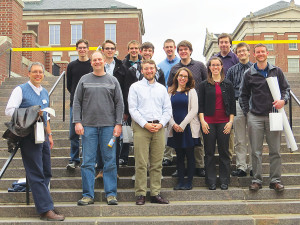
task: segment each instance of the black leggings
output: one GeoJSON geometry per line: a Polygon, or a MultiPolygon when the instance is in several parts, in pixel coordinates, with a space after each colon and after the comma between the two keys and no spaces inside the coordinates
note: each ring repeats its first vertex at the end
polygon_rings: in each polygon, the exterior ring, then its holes
{"type": "Polygon", "coordinates": [[[194,148],[195,147],[190,147],[192,148],[177,148],[175,149],[177,157],[177,164],[178,178],[178,182],[179,184],[183,184],[184,182],[185,169],[185,165],[184,161],[185,159],[185,155],[187,158],[187,169],[188,183],[191,184],[192,184],[195,167],[194,148]]]}

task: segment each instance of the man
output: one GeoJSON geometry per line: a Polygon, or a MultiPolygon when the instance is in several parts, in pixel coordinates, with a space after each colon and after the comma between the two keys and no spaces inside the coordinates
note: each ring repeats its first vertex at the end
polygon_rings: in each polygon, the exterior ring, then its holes
{"type": "Polygon", "coordinates": [[[70,62],[67,68],[67,88],[70,94],[70,129],[69,127],[70,132],[69,137],[71,142],[70,157],[69,163],[66,168],[73,170],[80,165],[79,150],[79,135],[77,135],[75,131],[75,127],[72,121],[73,119],[73,112],[72,114],[73,109],[72,105],[73,105],[74,94],[78,83],[81,77],[86,74],[92,71],[91,63],[88,57],[89,45],[88,41],[83,39],[79,39],[76,44],[76,50],[78,53],[78,58],[74,61],[70,62]]]}
{"type": "MultiPolygon", "coordinates": [[[[50,150],[53,146],[53,140],[50,125],[47,114],[47,113],[39,112],[45,122],[46,128],[46,134],[45,141],[40,144],[35,144],[34,135],[31,134],[23,138],[21,142],[21,150],[22,158],[28,180],[34,200],[36,209],[39,214],[41,220],[54,221],[63,221],[65,216],[57,214],[54,210],[53,200],[52,199],[48,187],[51,177],[51,165],[50,150]]],[[[44,66],[38,62],[33,62],[28,68],[29,81],[15,88],[12,93],[9,99],[5,112],[5,115],[12,116],[15,110],[19,108],[27,108],[36,105],[40,105],[42,109],[49,107],[49,96],[47,90],[42,87],[41,84],[44,78],[44,66]]]]}
{"type": "MultiPolygon", "coordinates": [[[[165,40],[163,48],[167,56],[165,60],[158,64],[158,67],[161,68],[164,73],[165,79],[165,83],[167,83],[170,71],[172,67],[178,63],[179,63],[180,59],[175,54],[176,47],[175,42],[175,41],[171,39],[166,39],[168,40],[165,40]]],[[[166,146],[165,152],[164,153],[163,166],[171,166],[172,164],[173,159],[172,154],[172,148],[166,146]]],[[[168,88],[167,84],[166,87],[168,88]]]]}
{"type": "Polygon", "coordinates": [[[86,205],[94,203],[94,179],[97,150],[97,146],[100,145],[100,150],[104,164],[103,173],[104,189],[108,205],[118,205],[116,197],[117,193],[117,177],[116,154],[116,144],[109,148],[108,144],[113,136],[119,137],[122,130],[122,119],[124,107],[122,94],[119,82],[115,77],[108,74],[104,71],[105,61],[105,56],[100,52],[94,52],[91,57],[91,64],[93,68],[93,72],[86,75],[81,78],[76,89],[73,106],[73,123],[75,123],[75,130],[78,135],[82,135],[83,152],[81,169],[83,193],[83,198],[78,201],[78,205],[86,205]]]}
{"type": "Polygon", "coordinates": [[[139,42],[135,40],[130,40],[127,46],[128,50],[128,54],[123,61],[123,65],[128,69],[135,64],[142,60],[142,56],[140,55],[139,54],[140,43],[139,42]]]}
{"type": "MultiPolygon", "coordinates": [[[[115,77],[116,77],[120,85],[122,92],[123,92],[125,76],[126,74],[126,69],[121,60],[120,60],[115,57],[116,49],[116,45],[113,41],[109,40],[107,40],[102,43],[101,49],[106,59],[105,68],[106,73],[115,77]]],[[[97,159],[97,168],[99,172],[96,177],[96,179],[99,178],[103,178],[103,167],[102,158],[99,150],[98,152],[97,159]]],[[[119,164],[120,144],[120,140],[121,139],[117,138],[116,145],[116,156],[117,167],[119,164]]]]}
{"type": "Polygon", "coordinates": [[[145,198],[147,190],[147,165],[149,161],[150,189],[151,203],[168,204],[169,202],[160,195],[162,170],[162,162],[165,143],[164,127],[170,119],[172,114],[172,109],[170,99],[164,86],[158,83],[159,82],[155,79],[156,67],[154,60],[144,60],[141,65],[142,69],[143,79],[133,84],[130,88],[128,99],[130,114],[133,120],[132,124],[134,136],[134,140],[135,172],[135,185],[136,205],[145,205],[145,198]]]}
{"type": "Polygon", "coordinates": [[[281,135],[281,131],[270,131],[269,114],[272,110],[272,108],[281,109],[288,102],[290,88],[289,84],[280,68],[272,65],[267,62],[268,52],[267,48],[264,44],[259,44],[254,47],[254,56],[257,62],[246,71],[241,87],[240,92],[239,102],[244,114],[247,115],[249,135],[249,138],[252,150],[252,157],[253,177],[252,184],[248,187],[252,191],[257,191],[262,188],[262,155],[264,135],[265,133],[267,143],[269,148],[270,168],[270,189],[280,192],[284,190],[284,187],[281,183],[281,158],[280,153],[281,135]],[[277,77],[281,95],[281,99],[274,101],[266,80],[267,77],[277,77]]]}
{"type": "MultiPolygon", "coordinates": [[[[180,57],[180,62],[174,66],[172,68],[169,75],[168,81],[167,83],[168,87],[172,86],[173,82],[173,79],[176,73],[179,68],[184,67],[188,68],[192,73],[195,80],[195,89],[198,95],[199,95],[199,87],[201,82],[207,79],[207,71],[206,67],[202,62],[198,61],[192,59],[191,56],[193,50],[192,45],[189,41],[184,40],[177,44],[177,51],[180,57]]],[[[195,146],[194,155],[195,153],[195,173],[196,175],[201,177],[205,177],[204,160],[204,156],[203,139],[202,135],[200,135],[201,141],[202,146],[195,146]]],[[[171,175],[175,177],[177,176],[177,171],[175,171],[175,173],[171,175]]]]}
{"type": "Polygon", "coordinates": [[[248,133],[247,128],[247,119],[238,103],[240,85],[245,72],[247,70],[254,64],[249,61],[250,53],[250,46],[244,42],[240,42],[236,47],[236,54],[239,59],[239,63],[231,67],[228,71],[226,76],[232,83],[235,91],[236,105],[236,115],[234,121],[235,148],[236,158],[236,166],[237,170],[232,171],[231,175],[241,177],[247,176],[247,169],[249,168],[251,177],[252,164],[251,166],[251,148],[248,142],[247,133],[248,133]],[[247,168],[247,151],[249,154],[249,165],[247,168]]]}

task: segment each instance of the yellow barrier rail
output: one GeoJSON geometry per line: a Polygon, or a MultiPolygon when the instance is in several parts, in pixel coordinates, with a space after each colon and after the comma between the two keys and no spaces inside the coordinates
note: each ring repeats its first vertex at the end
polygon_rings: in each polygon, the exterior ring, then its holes
{"type": "MultiPolygon", "coordinates": [[[[42,47],[40,48],[12,48],[12,51],[16,52],[35,51],[76,51],[76,47],[42,47]]],[[[285,44],[296,43],[300,43],[300,40],[255,40],[251,41],[232,41],[233,44],[237,44],[243,42],[247,43],[248,44],[260,44],[258,43],[267,44],[285,44]]],[[[98,47],[90,47],[89,50],[97,50],[98,47]]]]}

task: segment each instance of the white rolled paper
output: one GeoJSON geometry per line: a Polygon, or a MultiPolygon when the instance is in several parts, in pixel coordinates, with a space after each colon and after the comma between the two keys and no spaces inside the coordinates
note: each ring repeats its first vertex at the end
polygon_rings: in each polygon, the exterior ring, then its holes
{"type": "MultiPolygon", "coordinates": [[[[298,146],[297,145],[287,117],[283,106],[282,108],[277,111],[280,113],[282,113],[283,119],[283,127],[285,134],[285,135],[287,142],[287,146],[290,147],[290,148],[292,152],[298,150],[298,146]]],[[[277,77],[270,77],[266,78],[270,91],[274,100],[280,100],[281,98],[280,90],[277,77]]]]}

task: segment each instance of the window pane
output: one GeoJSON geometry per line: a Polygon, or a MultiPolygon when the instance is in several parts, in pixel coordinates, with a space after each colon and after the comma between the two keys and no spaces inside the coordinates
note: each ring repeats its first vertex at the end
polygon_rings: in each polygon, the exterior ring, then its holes
{"type": "Polygon", "coordinates": [[[50,46],[52,43],[52,45],[56,44],[60,44],[60,25],[49,25],[49,37],[50,41],[49,39],[50,46]]]}
{"type": "Polygon", "coordinates": [[[82,38],[82,25],[80,24],[76,25],[71,25],[71,44],[76,44],[77,41],[82,38]]]}
{"type": "Polygon", "coordinates": [[[268,60],[269,64],[274,65],[275,65],[275,58],[268,58],[268,60]]]}
{"type": "Polygon", "coordinates": [[[108,39],[113,41],[116,42],[116,24],[105,24],[105,39],[108,40],[108,39]]]}
{"type": "Polygon", "coordinates": [[[292,72],[294,73],[299,72],[299,59],[288,59],[288,72],[292,72]]]}
{"type": "Polygon", "coordinates": [[[61,56],[57,55],[53,55],[52,58],[53,61],[61,61],[61,56]]]}
{"type": "Polygon", "coordinates": [[[78,55],[71,55],[70,58],[70,62],[75,60],[78,59],[78,55]]]}
{"type": "MultiPolygon", "coordinates": [[[[297,49],[297,44],[295,43],[289,43],[289,50],[292,50],[297,49]]],[[[289,37],[288,40],[297,40],[297,37],[289,37]]]]}
{"type": "MultiPolygon", "coordinates": [[[[266,45],[269,51],[270,50],[274,50],[273,45],[274,44],[266,44],[266,45]]],[[[273,37],[265,37],[265,40],[273,40],[273,37]]]]}

